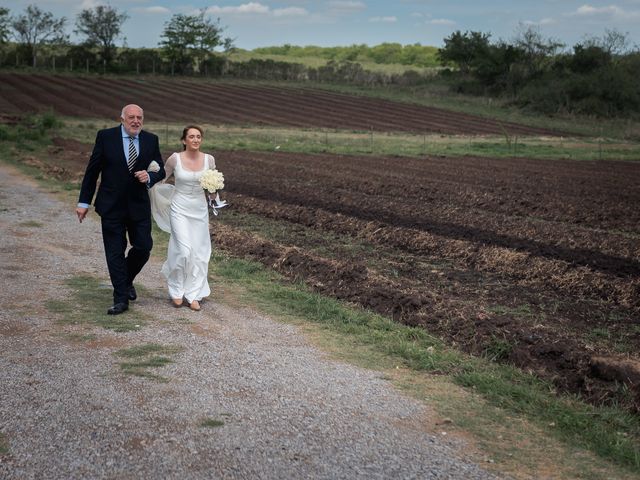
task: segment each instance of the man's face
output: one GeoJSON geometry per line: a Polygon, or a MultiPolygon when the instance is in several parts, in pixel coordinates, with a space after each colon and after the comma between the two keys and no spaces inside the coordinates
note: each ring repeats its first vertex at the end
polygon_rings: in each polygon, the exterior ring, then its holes
{"type": "Polygon", "coordinates": [[[127,134],[131,136],[137,136],[140,132],[142,128],[143,124],[143,113],[142,109],[136,106],[127,106],[124,111],[124,118],[122,118],[122,123],[127,134]]]}

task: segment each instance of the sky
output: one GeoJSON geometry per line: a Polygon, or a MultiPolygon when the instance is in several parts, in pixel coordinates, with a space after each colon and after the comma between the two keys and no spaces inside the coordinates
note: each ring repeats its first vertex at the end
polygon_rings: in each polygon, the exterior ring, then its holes
{"type": "Polygon", "coordinates": [[[29,4],[36,4],[42,10],[50,12],[57,18],[67,17],[67,30],[73,42],[79,39],[72,33],[77,15],[81,10],[101,5],[109,5],[130,16],[123,24],[123,35],[115,44],[133,47],[157,47],[165,25],[175,13],[191,15],[204,8],[213,20],[220,19],[224,37],[232,38],[236,47],[249,50],[260,47],[285,45],[348,46],[356,44],[377,45],[387,42],[441,47],[444,39],[457,30],[490,33],[493,41],[515,39],[519,31],[532,26],[545,38],[559,41],[570,47],[588,38],[603,37],[608,30],[626,34],[629,47],[640,46],[640,0],[575,1],[571,0],[416,0],[248,0],[205,0],[201,3],[183,3],[179,0],[41,0],[36,1],[0,0],[0,7],[8,8],[11,15],[21,14],[29,4]]]}

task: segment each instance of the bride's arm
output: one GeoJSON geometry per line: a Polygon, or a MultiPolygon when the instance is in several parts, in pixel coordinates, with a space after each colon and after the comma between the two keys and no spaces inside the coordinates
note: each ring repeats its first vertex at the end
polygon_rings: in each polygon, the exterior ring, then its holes
{"type": "Polygon", "coordinates": [[[174,171],[176,166],[177,160],[177,153],[173,153],[165,162],[164,166],[166,174],[165,179],[162,181],[165,182],[170,178],[174,171]]]}
{"type": "Polygon", "coordinates": [[[215,159],[212,155],[208,154],[205,155],[207,155],[208,163],[208,169],[214,170],[216,167],[215,163],[215,159]]]}

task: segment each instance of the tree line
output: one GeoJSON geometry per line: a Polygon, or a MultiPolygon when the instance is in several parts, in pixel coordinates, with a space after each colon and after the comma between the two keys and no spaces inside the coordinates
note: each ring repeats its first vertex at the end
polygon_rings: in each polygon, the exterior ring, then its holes
{"type": "Polygon", "coordinates": [[[561,43],[552,39],[545,39],[536,28],[523,28],[512,42],[498,41],[492,43],[490,34],[471,31],[464,32],[456,31],[444,40],[444,46],[438,54],[442,64],[456,67],[443,71],[441,75],[450,76],[452,88],[461,93],[500,96],[508,99],[518,106],[549,114],[564,112],[599,116],[640,117],[640,52],[637,46],[632,48],[628,44],[627,36],[615,30],[606,30],[602,37],[590,37],[575,45],[569,50],[561,43]]]}
{"type": "Polygon", "coordinates": [[[22,14],[11,16],[8,9],[0,7],[0,67],[29,67],[92,73],[122,73],[219,76],[250,79],[330,82],[366,86],[414,86],[440,80],[459,93],[500,97],[519,106],[545,113],[575,113],[592,115],[636,117],[640,115],[640,55],[637,45],[630,49],[626,35],[608,29],[603,37],[590,37],[568,49],[562,42],[544,38],[535,27],[522,27],[513,41],[492,41],[490,32],[456,31],[446,38],[442,48],[386,43],[377,46],[355,45],[347,47],[288,46],[256,48],[253,53],[283,56],[287,61],[252,59],[242,62],[228,60],[235,48],[231,38],[223,36],[225,28],[217,21],[207,17],[204,9],[193,15],[175,14],[165,24],[157,48],[132,48],[115,46],[128,15],[110,6],[98,6],[82,10],[76,17],[74,31],[82,40],[75,45],[69,41],[66,17],[58,18],[34,5],[29,5],[22,14]],[[402,75],[366,70],[361,62],[402,64],[408,66],[402,75]],[[328,62],[320,67],[309,67],[295,60],[303,57],[325,58],[328,62]],[[437,77],[421,68],[438,66],[437,77]]]}
{"type": "Polygon", "coordinates": [[[437,55],[439,48],[430,46],[423,46],[419,44],[407,45],[386,42],[369,48],[366,44],[336,47],[296,46],[288,44],[281,46],[262,47],[254,49],[254,53],[270,55],[280,55],[293,58],[314,57],[336,62],[370,62],[378,64],[397,64],[415,67],[435,67],[439,66],[437,55]]]}
{"type": "Polygon", "coordinates": [[[42,58],[53,59],[53,65],[47,65],[56,69],[55,63],[58,58],[58,67],[72,70],[83,69],[95,71],[122,73],[131,71],[131,62],[136,63],[138,71],[151,65],[155,74],[156,64],[159,73],[198,73],[205,70],[209,64],[216,64],[216,49],[227,51],[233,48],[232,40],[222,36],[224,30],[219,19],[214,21],[206,16],[204,8],[194,15],[176,14],[166,23],[157,49],[132,49],[125,47],[118,48],[115,43],[121,36],[123,23],[128,19],[128,15],[114,7],[102,5],[82,10],[76,17],[74,31],[81,39],[80,43],[74,44],[69,41],[66,17],[55,18],[52,13],[44,11],[36,5],[28,5],[22,14],[11,16],[8,8],[0,7],[0,65],[20,67],[27,64],[36,69],[42,58]]]}

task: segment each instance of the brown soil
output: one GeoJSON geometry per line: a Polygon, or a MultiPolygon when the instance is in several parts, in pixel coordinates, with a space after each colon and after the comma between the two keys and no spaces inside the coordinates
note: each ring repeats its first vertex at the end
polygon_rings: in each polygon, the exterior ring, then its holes
{"type": "MultiPolygon", "coordinates": [[[[226,179],[224,196],[231,204],[216,221],[213,237],[215,247],[258,261],[293,279],[301,280],[319,292],[371,309],[405,324],[424,328],[467,352],[514,364],[551,382],[556,390],[577,394],[596,404],[619,403],[634,411],[640,411],[640,371],[638,360],[640,305],[640,164],[617,162],[546,161],[521,159],[368,157],[220,151],[214,153],[226,179]]],[[[46,168],[51,175],[74,181],[80,177],[91,147],[59,138],[51,149],[52,159],[46,168]]]]}
{"type": "Polygon", "coordinates": [[[137,79],[24,74],[0,72],[0,113],[17,114],[46,111],[51,108],[60,115],[87,117],[115,118],[124,104],[135,102],[145,106],[145,116],[149,121],[192,122],[196,121],[213,124],[262,125],[355,130],[360,131],[399,131],[419,133],[519,135],[557,135],[558,132],[463,114],[430,107],[371,98],[345,95],[315,89],[254,86],[232,83],[206,82],[193,79],[174,79],[162,77],[146,77],[137,79]]]}

